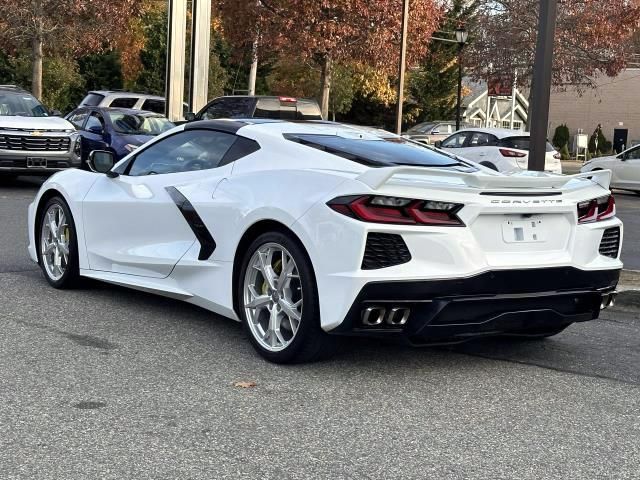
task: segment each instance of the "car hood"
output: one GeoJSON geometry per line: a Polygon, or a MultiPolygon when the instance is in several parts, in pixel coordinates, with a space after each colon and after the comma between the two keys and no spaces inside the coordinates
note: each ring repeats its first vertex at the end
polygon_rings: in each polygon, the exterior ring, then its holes
{"type": "Polygon", "coordinates": [[[0,116],[0,129],[23,130],[41,130],[56,131],[75,130],[72,124],[66,120],[60,117],[34,117],[12,116],[0,116]]]}

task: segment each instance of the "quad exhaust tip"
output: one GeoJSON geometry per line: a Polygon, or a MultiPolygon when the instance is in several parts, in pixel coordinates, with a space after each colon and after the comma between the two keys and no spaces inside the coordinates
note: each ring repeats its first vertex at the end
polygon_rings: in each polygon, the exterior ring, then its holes
{"type": "Polygon", "coordinates": [[[388,309],[384,307],[374,306],[365,308],[362,312],[362,325],[366,327],[378,327],[382,326],[397,327],[404,326],[407,322],[410,315],[410,309],[402,307],[395,307],[388,309]]]}
{"type": "Polygon", "coordinates": [[[615,298],[617,294],[617,292],[613,292],[611,293],[603,294],[602,297],[600,308],[602,310],[607,309],[605,308],[613,307],[615,302],[615,298]]]}

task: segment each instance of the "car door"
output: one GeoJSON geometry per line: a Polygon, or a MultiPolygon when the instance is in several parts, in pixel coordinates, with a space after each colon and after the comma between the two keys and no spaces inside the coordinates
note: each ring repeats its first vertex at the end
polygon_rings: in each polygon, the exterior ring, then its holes
{"type": "Polygon", "coordinates": [[[462,150],[466,142],[467,138],[467,132],[459,132],[449,137],[441,143],[441,148],[446,151],[448,151],[456,155],[462,156],[462,150]]]}
{"type": "Polygon", "coordinates": [[[186,199],[180,192],[181,185],[188,185],[194,182],[206,182],[213,190],[218,183],[230,174],[232,165],[220,165],[221,161],[237,137],[233,134],[211,130],[190,129],[181,131],[145,147],[128,161],[121,163],[113,171],[120,174],[115,178],[105,175],[100,176],[84,199],[83,214],[86,247],[90,269],[109,272],[160,278],[166,278],[180,259],[196,241],[195,231],[200,227],[194,224],[194,216],[187,211],[186,199]]]}
{"type": "Polygon", "coordinates": [[[101,113],[95,110],[91,110],[83,127],[82,138],[82,144],[83,160],[87,159],[90,152],[94,150],[108,150],[109,146],[105,124],[105,121],[101,113]]]}
{"type": "Polygon", "coordinates": [[[632,188],[640,190],[640,145],[624,152],[615,159],[616,160],[611,162],[611,166],[613,173],[613,183],[622,187],[632,188]]]}

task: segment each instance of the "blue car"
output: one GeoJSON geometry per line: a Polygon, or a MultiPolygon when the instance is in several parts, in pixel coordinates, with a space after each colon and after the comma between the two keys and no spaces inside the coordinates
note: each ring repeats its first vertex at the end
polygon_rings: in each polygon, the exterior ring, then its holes
{"type": "Polygon", "coordinates": [[[103,150],[112,151],[117,161],[154,137],[176,126],[165,117],[156,113],[130,109],[99,107],[80,107],[67,115],[66,119],[76,128],[82,139],[82,166],[86,169],[86,161],[91,151],[96,150],[103,150]]]}

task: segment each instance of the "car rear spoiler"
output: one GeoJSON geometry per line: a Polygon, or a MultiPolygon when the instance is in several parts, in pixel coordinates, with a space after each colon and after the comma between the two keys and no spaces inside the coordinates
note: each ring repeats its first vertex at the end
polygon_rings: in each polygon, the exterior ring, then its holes
{"type": "Polygon", "coordinates": [[[511,175],[496,174],[481,172],[470,173],[427,167],[421,167],[400,166],[394,167],[372,168],[358,176],[358,180],[375,190],[388,183],[395,176],[408,176],[415,177],[409,180],[427,181],[437,179],[449,179],[458,184],[461,182],[470,187],[482,189],[509,188],[550,188],[557,189],[561,188],[571,181],[579,179],[589,179],[594,183],[608,190],[610,185],[611,175],[611,170],[601,170],[571,175],[549,175],[538,172],[523,172],[511,175]]]}

